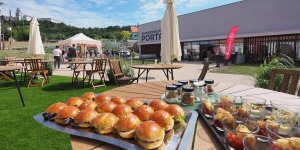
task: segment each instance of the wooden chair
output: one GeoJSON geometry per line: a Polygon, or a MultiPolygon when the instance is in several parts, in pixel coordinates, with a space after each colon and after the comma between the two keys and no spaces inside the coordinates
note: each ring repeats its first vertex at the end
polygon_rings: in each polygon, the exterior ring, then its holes
{"type": "Polygon", "coordinates": [[[90,84],[90,82],[95,90],[95,87],[99,87],[103,86],[106,87],[105,82],[105,81],[104,77],[106,68],[107,60],[108,59],[104,59],[100,58],[98,59],[93,59],[93,62],[91,66],[91,70],[86,70],[86,74],[85,79],[88,78],[88,84],[90,84]],[[94,82],[94,74],[99,74],[100,78],[100,81],[98,85],[95,85],[94,82]],[[93,75],[93,80],[92,78],[93,75]]]}
{"type": "Polygon", "coordinates": [[[135,77],[129,77],[125,76],[122,70],[122,67],[119,60],[109,60],[109,64],[111,73],[112,74],[116,84],[119,86],[127,84],[131,84],[132,83],[139,78],[135,77]]]}
{"type": "Polygon", "coordinates": [[[279,69],[273,68],[271,72],[271,75],[269,83],[269,88],[270,90],[274,90],[275,83],[277,75],[282,74],[283,74],[283,79],[280,87],[279,92],[282,92],[294,95],[296,94],[298,95],[296,96],[300,96],[300,91],[299,89],[297,94],[297,85],[298,87],[299,83],[300,70],[293,70],[283,69],[279,69]]]}
{"type": "Polygon", "coordinates": [[[200,76],[198,78],[199,81],[204,79],[208,70],[209,70],[209,66],[210,62],[209,61],[205,61],[204,64],[204,65],[201,72],[200,76]]]}
{"type": "MultiPolygon", "coordinates": [[[[75,81],[79,84],[80,83],[79,76],[80,73],[85,71],[84,65],[82,64],[76,64],[74,70],[73,75],[74,79],[74,83],[75,81]]],[[[73,58],[73,60],[72,58],[73,62],[79,62],[84,61],[84,58],[73,58]]]]}
{"type": "Polygon", "coordinates": [[[42,59],[24,59],[25,63],[27,67],[26,69],[27,71],[28,77],[30,78],[28,84],[28,86],[26,87],[33,86],[39,86],[37,85],[43,86],[45,81],[46,81],[47,84],[48,82],[48,75],[47,77],[48,70],[45,70],[42,63],[42,59]],[[42,75],[43,76],[42,81],[41,83],[33,83],[33,79],[37,77],[38,75],[42,75]]]}

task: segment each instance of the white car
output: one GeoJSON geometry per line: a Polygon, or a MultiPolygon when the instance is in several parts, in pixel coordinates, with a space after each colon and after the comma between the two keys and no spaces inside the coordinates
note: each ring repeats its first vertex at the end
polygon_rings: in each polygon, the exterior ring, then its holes
{"type": "Polygon", "coordinates": [[[120,56],[124,58],[129,58],[130,56],[130,52],[128,51],[120,51],[120,56]]]}

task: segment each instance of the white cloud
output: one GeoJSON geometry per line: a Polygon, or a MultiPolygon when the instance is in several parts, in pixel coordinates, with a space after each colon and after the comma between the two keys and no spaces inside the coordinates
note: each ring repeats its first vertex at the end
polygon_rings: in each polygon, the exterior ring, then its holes
{"type": "MultiPolygon", "coordinates": [[[[167,4],[163,4],[163,0],[3,0],[4,5],[2,7],[2,14],[8,16],[8,10],[12,10],[12,16],[15,16],[15,12],[18,6],[24,14],[22,15],[27,15],[38,18],[52,18],[59,21],[63,22],[68,25],[80,27],[104,27],[118,25],[134,25],[138,23],[142,24],[162,19],[167,4]]],[[[213,3],[220,3],[216,0],[176,0],[175,4],[175,8],[178,15],[188,13],[192,11],[198,11],[200,7],[205,8],[203,5],[209,6],[213,3]]],[[[230,0],[233,1],[238,1],[236,0],[230,0]]]]}

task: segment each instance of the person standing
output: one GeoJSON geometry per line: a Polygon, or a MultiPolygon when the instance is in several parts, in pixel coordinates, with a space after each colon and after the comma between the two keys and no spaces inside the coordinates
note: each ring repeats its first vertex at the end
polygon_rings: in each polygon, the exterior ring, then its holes
{"type": "Polygon", "coordinates": [[[66,53],[64,49],[62,51],[62,60],[64,63],[65,59],[65,53],[66,53]]]}
{"type": "MultiPolygon", "coordinates": [[[[75,47],[75,44],[73,44],[71,48],[70,46],[69,50],[68,48],[70,60],[72,63],[74,57],[75,58],[78,56],[77,51],[75,47]]],[[[74,65],[73,64],[69,64],[71,65],[66,68],[69,68],[74,69],[74,65]]]]}
{"type": "Polygon", "coordinates": [[[96,55],[93,57],[97,58],[98,56],[98,51],[97,47],[94,51],[94,55],[96,55]]]}
{"type": "Polygon", "coordinates": [[[91,49],[89,50],[90,58],[92,58],[92,54],[94,53],[93,49],[91,49]]]}
{"type": "Polygon", "coordinates": [[[57,47],[52,51],[52,53],[54,57],[54,67],[55,69],[57,64],[57,68],[60,69],[60,59],[62,55],[62,52],[59,48],[59,46],[55,46],[57,47]]]}

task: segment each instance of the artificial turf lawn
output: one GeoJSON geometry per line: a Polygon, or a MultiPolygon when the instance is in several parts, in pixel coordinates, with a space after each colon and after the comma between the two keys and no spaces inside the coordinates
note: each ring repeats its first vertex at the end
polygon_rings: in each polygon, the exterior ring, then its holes
{"type": "Polygon", "coordinates": [[[27,88],[27,82],[22,82],[21,89],[26,106],[23,107],[16,87],[14,81],[6,81],[2,79],[0,81],[0,126],[1,124],[0,133],[1,138],[0,143],[0,150],[11,149],[39,149],[37,150],[46,149],[56,149],[60,150],[67,149],[71,149],[69,135],[46,127],[37,122],[33,118],[33,116],[42,112],[50,105],[56,102],[65,102],[69,98],[75,96],[79,97],[86,92],[101,93],[116,87],[117,86],[107,83],[107,87],[102,87],[94,89],[90,86],[84,85],[86,86],[78,85],[77,83],[71,84],[71,77],[57,76],[51,76],[50,82],[41,87],[40,86],[27,88]]]}

